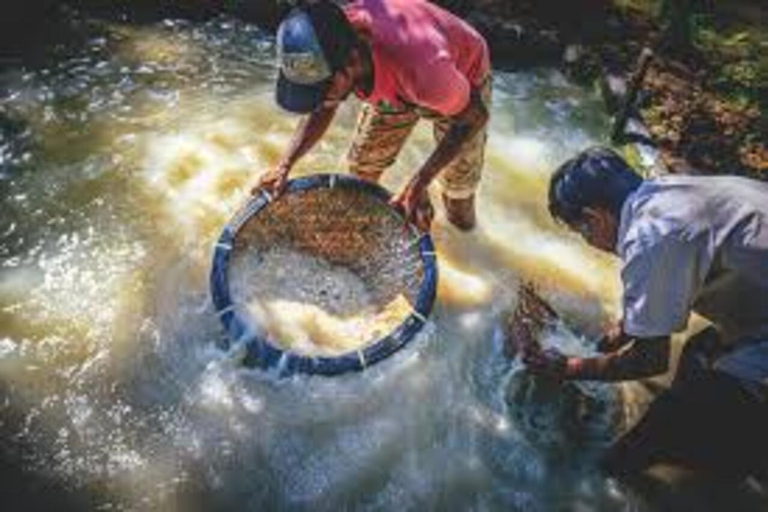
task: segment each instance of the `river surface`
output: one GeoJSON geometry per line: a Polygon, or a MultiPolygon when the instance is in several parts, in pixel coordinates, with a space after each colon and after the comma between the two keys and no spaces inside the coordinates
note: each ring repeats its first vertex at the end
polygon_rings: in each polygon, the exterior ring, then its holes
{"type": "MultiPolygon", "coordinates": [[[[56,510],[275,510],[606,511],[642,510],[632,496],[594,470],[592,462],[604,445],[552,454],[545,434],[559,425],[521,425],[525,403],[507,403],[507,390],[520,365],[503,359],[498,332],[522,279],[534,279],[573,329],[593,337],[617,311],[619,286],[616,263],[552,222],[546,211],[546,184],[553,167],[577,151],[605,139],[610,124],[597,93],[571,85],[558,71],[497,72],[486,166],[478,203],[479,225],[470,235],[458,232],[445,221],[439,201],[434,231],[441,271],[438,302],[426,329],[403,351],[362,373],[331,378],[298,376],[285,378],[240,366],[238,350],[225,351],[224,333],[211,306],[207,284],[213,245],[223,224],[244,200],[257,175],[278,161],[298,119],[280,111],[273,102],[274,50],[271,40],[254,27],[226,18],[203,23],[172,21],[140,26],[71,18],[82,43],[55,48],[55,58],[45,66],[5,69],[0,80],[0,454],[27,504],[48,503],[56,510]]],[[[297,166],[296,175],[342,171],[358,104],[347,104],[320,145],[297,166]]],[[[430,126],[422,124],[383,183],[394,190],[402,185],[432,149],[430,126]]],[[[575,351],[590,349],[586,339],[570,338],[575,351]]]]}

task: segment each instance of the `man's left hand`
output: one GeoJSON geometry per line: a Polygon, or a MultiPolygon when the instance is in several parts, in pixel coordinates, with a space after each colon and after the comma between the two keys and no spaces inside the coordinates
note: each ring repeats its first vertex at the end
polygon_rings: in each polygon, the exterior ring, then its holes
{"type": "Polygon", "coordinates": [[[427,233],[430,229],[434,214],[434,210],[428,195],[426,191],[420,191],[413,187],[408,186],[399,194],[390,201],[390,204],[402,212],[408,221],[416,225],[422,231],[427,233]]]}
{"type": "Polygon", "coordinates": [[[524,351],[523,356],[523,361],[531,372],[557,380],[561,380],[565,378],[568,364],[568,358],[555,348],[540,349],[536,348],[530,348],[524,351]]]}

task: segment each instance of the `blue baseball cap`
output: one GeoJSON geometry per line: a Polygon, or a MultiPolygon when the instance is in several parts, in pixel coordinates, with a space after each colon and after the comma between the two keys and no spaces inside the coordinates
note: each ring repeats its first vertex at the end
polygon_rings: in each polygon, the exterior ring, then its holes
{"type": "Polygon", "coordinates": [[[321,103],[331,84],[333,72],[325,55],[309,14],[304,10],[297,8],[292,10],[280,25],[277,34],[277,52],[279,67],[276,91],[276,102],[285,110],[295,113],[304,114],[315,110],[321,103]]]}

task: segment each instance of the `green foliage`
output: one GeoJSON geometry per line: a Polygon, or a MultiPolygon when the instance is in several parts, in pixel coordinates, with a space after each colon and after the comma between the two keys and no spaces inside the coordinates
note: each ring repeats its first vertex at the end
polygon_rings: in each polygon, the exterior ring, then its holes
{"type": "Polygon", "coordinates": [[[621,10],[627,11],[628,10],[632,10],[643,13],[650,17],[655,17],[657,15],[660,8],[660,4],[661,0],[614,0],[614,4],[621,10]]]}
{"type": "Polygon", "coordinates": [[[713,19],[707,16],[697,16],[694,25],[693,42],[711,65],[714,75],[708,78],[711,85],[720,91],[733,101],[742,104],[762,102],[768,90],[768,31],[749,30],[744,27],[718,27],[713,19]]]}

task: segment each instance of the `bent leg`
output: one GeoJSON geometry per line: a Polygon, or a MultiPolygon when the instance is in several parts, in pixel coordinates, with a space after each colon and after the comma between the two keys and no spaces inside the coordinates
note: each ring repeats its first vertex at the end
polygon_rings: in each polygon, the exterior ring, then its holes
{"type": "Polygon", "coordinates": [[[677,368],[672,386],[676,387],[687,381],[694,380],[712,370],[712,363],[721,351],[721,338],[719,333],[713,326],[709,326],[693,335],[686,341],[679,358],[677,368]]]}
{"type": "Polygon", "coordinates": [[[604,470],[616,475],[628,475],[642,471],[657,463],[677,464],[692,469],[729,478],[740,478],[747,474],[764,455],[765,419],[764,406],[745,390],[737,379],[719,372],[708,372],[697,378],[688,380],[662,393],[651,405],[646,415],[609,450],[603,461],[604,470]]]}
{"type": "Polygon", "coordinates": [[[649,407],[645,415],[608,450],[601,463],[604,470],[611,474],[619,476],[635,474],[644,471],[664,459],[675,436],[670,433],[670,429],[678,429],[683,432],[687,426],[685,417],[680,415],[677,406],[677,398],[667,389],[659,395],[649,407]]]}

